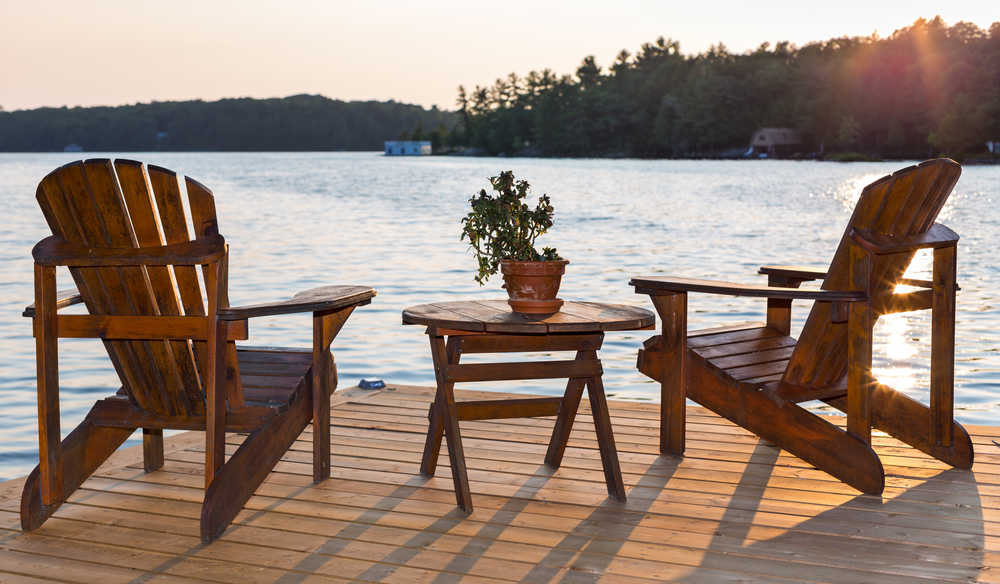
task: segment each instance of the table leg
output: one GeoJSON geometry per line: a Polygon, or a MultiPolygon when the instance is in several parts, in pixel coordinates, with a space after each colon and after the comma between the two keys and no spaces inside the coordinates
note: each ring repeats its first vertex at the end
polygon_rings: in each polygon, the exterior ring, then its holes
{"type": "MultiPolygon", "coordinates": [[[[441,442],[444,434],[444,425],[439,402],[442,392],[438,391],[429,409],[429,425],[422,457],[420,471],[424,476],[431,476],[435,474],[440,451],[441,442]]],[[[451,336],[447,343],[447,363],[452,364],[458,364],[461,351],[461,340],[451,336]]],[[[432,353],[434,352],[433,339],[432,342],[432,353]]]]}
{"type": "MultiPolygon", "coordinates": [[[[449,360],[443,336],[429,335],[437,382],[437,393],[435,401],[438,419],[443,427],[447,444],[457,503],[466,513],[472,513],[473,507],[458,420],[454,394],[454,383],[448,380],[446,370],[449,360]]],[[[428,442],[425,446],[425,461],[427,457],[426,447],[432,440],[432,432],[428,432],[428,442]]],[[[440,444],[440,438],[438,438],[438,448],[440,444]]]]}
{"type": "Polygon", "coordinates": [[[619,461],[615,444],[603,383],[600,375],[587,379],[587,389],[594,421],[607,486],[609,495],[617,500],[624,502],[626,498],[619,461]]]}
{"type": "Polygon", "coordinates": [[[439,456],[441,443],[444,432],[444,426],[440,414],[440,400],[441,392],[438,390],[430,407],[428,417],[429,425],[422,457],[420,471],[423,475],[429,477],[434,476],[439,456]]]}
{"type": "MultiPolygon", "coordinates": [[[[566,388],[549,444],[544,462],[555,470],[560,466],[578,409],[584,387],[587,379],[568,379],[566,388]]],[[[578,351],[575,359],[596,359],[596,351],[578,351]]]]}

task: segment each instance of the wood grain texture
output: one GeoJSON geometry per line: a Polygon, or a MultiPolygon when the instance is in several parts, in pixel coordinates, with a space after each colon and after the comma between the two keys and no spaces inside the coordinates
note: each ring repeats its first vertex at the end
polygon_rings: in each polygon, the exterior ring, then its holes
{"type": "MultiPolygon", "coordinates": [[[[884,487],[884,472],[880,460],[865,442],[791,402],[780,401],[765,392],[752,391],[726,373],[712,367],[693,352],[688,353],[688,370],[687,397],[799,457],[865,493],[880,494],[884,487]]],[[[658,336],[647,340],[639,354],[638,369],[646,375],[658,380],[664,376],[663,339],[658,336]]]]}
{"type": "MultiPolygon", "coordinates": [[[[687,457],[659,458],[656,404],[609,401],[629,503],[608,500],[587,404],[583,405],[560,471],[554,475],[538,463],[549,436],[549,420],[505,420],[471,423],[463,427],[476,512],[466,517],[453,513],[453,494],[446,464],[436,479],[414,477],[421,445],[412,439],[432,399],[433,389],[392,386],[380,392],[342,389],[334,397],[333,479],[313,485],[308,427],[215,544],[201,546],[199,534],[201,438],[174,449],[187,435],[166,438],[167,460],[162,472],[143,474],[141,452],[126,461],[109,461],[35,533],[19,534],[10,507],[0,508],[5,547],[0,551],[0,580],[15,582],[213,582],[511,582],[756,582],[928,584],[991,581],[1000,561],[994,551],[998,457],[984,449],[972,472],[953,470],[883,435],[872,439],[890,477],[883,497],[865,496],[700,407],[690,407],[687,457]],[[376,410],[386,413],[379,423],[370,418],[376,410]]],[[[978,427],[971,438],[978,444],[988,444],[1000,434],[998,428],[978,427]]],[[[459,400],[518,396],[459,390],[459,400]]],[[[228,447],[235,451],[246,438],[233,434],[228,447]]],[[[844,417],[824,418],[842,424],[844,417]]]]}
{"type": "Polygon", "coordinates": [[[219,260],[225,252],[225,241],[220,235],[201,240],[168,245],[138,248],[117,248],[85,247],[70,243],[57,236],[50,236],[37,243],[31,251],[36,264],[52,266],[85,267],[155,266],[184,265],[190,266],[208,263],[219,260]]]}
{"type": "Polygon", "coordinates": [[[788,280],[797,280],[801,282],[824,279],[828,273],[825,269],[805,266],[783,265],[764,265],[759,268],[758,273],[788,280]]]}
{"type": "Polygon", "coordinates": [[[876,255],[892,254],[915,251],[919,249],[953,247],[959,240],[959,235],[949,228],[939,223],[934,223],[927,231],[908,236],[898,237],[858,228],[852,229],[850,233],[851,238],[862,247],[876,255]]]}
{"type": "Polygon", "coordinates": [[[376,294],[375,290],[369,287],[361,286],[346,286],[337,285],[320,287],[298,293],[288,300],[237,307],[227,307],[219,310],[219,318],[223,320],[242,320],[255,317],[308,312],[320,312],[331,311],[350,306],[366,305],[376,294]]]}
{"type": "Polygon", "coordinates": [[[510,313],[504,301],[486,301],[423,305],[404,310],[404,323],[427,325],[437,381],[437,393],[428,415],[429,420],[420,468],[424,476],[434,476],[443,434],[448,440],[449,456],[456,471],[453,475],[458,506],[467,513],[473,512],[468,475],[461,470],[464,464],[464,450],[461,446],[459,423],[486,420],[556,416],[545,457],[546,464],[555,470],[560,466],[582,396],[583,389],[587,387],[592,409],[599,410],[595,415],[595,426],[608,493],[615,499],[626,500],[601,378],[603,371],[597,352],[603,341],[603,333],[579,334],[579,330],[594,330],[614,317],[614,327],[627,323],[644,329],[652,319],[639,318],[643,313],[627,307],[587,303],[570,306],[573,311],[556,320],[550,317],[534,323],[534,334],[525,334],[520,324],[506,334],[483,330],[507,318],[510,313]],[[456,402],[454,396],[454,383],[567,378],[566,390],[561,398],[514,399],[456,402]],[[462,353],[488,353],[533,352],[576,351],[576,359],[464,364],[459,363],[462,353]],[[563,327],[573,324],[572,333],[563,327]],[[462,330],[463,325],[478,330],[462,330]]]}
{"type": "MultiPolygon", "coordinates": [[[[808,461],[865,493],[881,493],[885,482],[882,465],[870,450],[857,445],[872,443],[871,427],[876,427],[918,449],[962,469],[972,462],[972,446],[964,429],[953,421],[954,302],[955,282],[954,250],[959,236],[934,221],[958,179],[960,168],[954,161],[939,159],[912,166],[865,187],[828,271],[796,266],[762,266],[759,273],[768,275],[768,287],[745,287],[716,282],[662,277],[632,279],[638,293],[650,294],[664,322],[680,311],[663,300],[670,293],[693,291],[768,297],[767,326],[755,329],[742,327],[688,334],[688,358],[681,363],[667,357],[686,331],[664,329],[663,334],[647,341],[639,356],[639,370],[673,388],[677,369],[691,367],[686,385],[688,397],[808,461]],[[932,347],[932,405],[930,409],[875,381],[871,371],[874,321],[882,314],[932,308],[932,322],[941,337],[932,347]],[[790,337],[791,302],[800,283],[814,278],[824,281],[798,341],[790,337]],[[845,431],[817,422],[817,417],[794,404],[820,398],[848,413],[845,431]],[[916,249],[935,249],[935,279],[931,282],[902,277],[916,249]],[[857,295],[828,302],[818,301],[825,292],[857,295]],[[928,289],[896,294],[896,284],[912,285],[928,289]],[[935,379],[933,360],[937,354],[939,375],[935,379]],[[777,285],[788,294],[770,295],[777,285]]],[[[669,415],[664,406],[661,421],[669,415]]]]}
{"type": "MultiPolygon", "coordinates": [[[[578,378],[568,380],[563,397],[559,399],[559,406],[556,413],[557,417],[553,427],[551,436],[545,458],[545,463],[555,469],[560,467],[578,411],[584,388],[586,387],[586,380],[578,378]]],[[[578,353],[577,358],[596,358],[596,354],[591,355],[589,351],[578,353]]]]}
{"type": "Polygon", "coordinates": [[[931,442],[944,447],[950,447],[953,441],[954,377],[955,315],[955,283],[957,272],[957,250],[955,246],[934,249],[933,260],[932,320],[930,391],[930,408],[933,415],[929,433],[931,442]]]}
{"type": "MultiPolygon", "coordinates": [[[[851,290],[848,272],[849,261],[848,254],[851,230],[861,230],[874,235],[896,238],[914,237],[928,232],[958,179],[962,170],[956,162],[945,159],[937,159],[898,171],[871,184],[863,189],[822,285],[823,290],[851,290]]],[[[797,350],[790,362],[784,380],[802,386],[827,387],[847,373],[847,325],[832,322],[830,305],[814,304],[798,338],[797,350]],[[814,359],[816,354],[827,355],[823,360],[814,359]]],[[[913,251],[882,256],[873,266],[872,304],[876,306],[882,305],[893,292],[911,260],[913,251]]]]}
{"type": "Polygon", "coordinates": [[[332,312],[318,312],[313,314],[313,342],[311,371],[312,403],[314,472],[313,477],[315,482],[322,481],[330,477],[330,406],[330,399],[337,386],[336,370],[331,349],[331,345],[358,304],[356,303],[332,312]]]}
{"type": "MultiPolygon", "coordinates": [[[[446,438],[457,506],[467,514],[472,513],[473,509],[468,473],[466,468],[464,450],[461,437],[456,402],[454,395],[454,382],[449,379],[446,373],[448,367],[459,366],[448,364],[449,358],[444,338],[439,336],[428,335],[438,388],[436,396],[437,416],[446,438]]],[[[436,457],[436,453],[425,449],[424,460],[432,456],[436,457]]],[[[434,432],[428,431],[428,437],[434,432]]]]}
{"type": "Polygon", "coordinates": [[[554,397],[552,398],[534,398],[466,401],[456,403],[457,416],[460,421],[536,417],[557,415],[563,398],[554,397]]]}
{"type": "Polygon", "coordinates": [[[51,506],[62,498],[61,484],[62,479],[60,444],[61,440],[60,423],[58,352],[55,298],[56,276],[54,267],[36,265],[34,269],[35,304],[38,308],[33,324],[36,343],[37,406],[38,416],[39,452],[40,459],[39,468],[40,501],[43,506],[51,506]]]}
{"type": "MultiPolygon", "coordinates": [[[[868,444],[871,440],[871,401],[870,396],[875,377],[872,372],[874,315],[870,302],[852,304],[849,308],[847,346],[847,386],[848,414],[847,431],[868,444]]],[[[872,257],[867,251],[853,244],[849,249],[849,277],[852,287],[871,293],[872,257]]]]}
{"type": "Polygon", "coordinates": [[[172,171],[127,160],[94,159],[68,164],[47,175],[40,184],[36,196],[53,234],[35,246],[36,302],[24,311],[33,318],[39,366],[40,465],[25,482],[20,512],[23,529],[37,529],[135,429],[142,428],[144,472],[154,472],[164,465],[163,429],[196,429],[205,431],[203,480],[209,491],[203,503],[202,534],[208,540],[220,534],[309,421],[315,418],[314,479],[329,477],[329,398],[336,384],[330,345],[355,306],[368,303],[375,292],[369,288],[341,286],[315,289],[282,303],[247,307],[229,312],[224,320],[218,314],[228,308],[228,248],[219,232],[212,192],[198,182],[186,178],[190,226],[177,177],[172,171]],[[123,386],[113,397],[98,402],[78,428],[59,441],[57,338],[102,338],[123,386]],[[233,341],[248,338],[247,316],[313,311],[317,346],[312,353],[283,349],[245,352],[252,372],[245,387],[240,376],[241,353],[233,341]],[[67,265],[80,293],[56,296],[54,265],[67,265]],[[255,438],[227,461],[226,431],[250,432],[255,438]],[[88,315],[56,315],[56,309],[80,302],[86,304],[88,315]],[[195,265],[202,265],[205,297],[195,265]]]}
{"type": "Polygon", "coordinates": [[[687,294],[682,292],[666,295],[653,296],[653,302],[661,316],[662,334],[661,355],[663,360],[661,364],[660,391],[660,411],[661,415],[660,430],[660,453],[681,456],[685,450],[686,403],[688,379],[687,374],[687,294]]]}
{"type": "Polygon", "coordinates": [[[143,468],[145,472],[151,472],[161,469],[164,463],[163,429],[157,428],[143,428],[142,432],[143,442],[143,468]]]}
{"type": "MultiPolygon", "coordinates": [[[[56,310],[69,306],[82,303],[83,299],[76,288],[68,288],[70,289],[58,290],[56,293],[55,306],[56,310]]],[[[35,316],[35,304],[33,303],[25,307],[22,313],[23,317],[31,318],[35,316]]]]}
{"type": "Polygon", "coordinates": [[[575,360],[568,360],[485,363],[448,365],[446,371],[447,378],[455,383],[470,382],[516,380],[567,378],[585,378],[602,374],[602,369],[599,362],[588,360],[575,360]]]}
{"type": "Polygon", "coordinates": [[[847,302],[864,300],[864,296],[859,292],[847,290],[841,291],[815,290],[742,284],[711,280],[657,276],[635,277],[630,280],[630,285],[636,288],[637,293],[654,295],[659,293],[682,292],[694,292],[737,296],[786,299],[809,299],[830,302],[838,301],[847,302]]]}
{"type": "Polygon", "coordinates": [[[623,305],[567,301],[559,313],[539,318],[533,318],[511,311],[505,300],[489,301],[464,301],[427,304],[408,307],[403,312],[403,324],[432,326],[463,331],[478,332],[539,334],[558,333],[593,333],[607,331],[643,329],[652,326],[655,321],[654,315],[645,309],[623,305]]]}

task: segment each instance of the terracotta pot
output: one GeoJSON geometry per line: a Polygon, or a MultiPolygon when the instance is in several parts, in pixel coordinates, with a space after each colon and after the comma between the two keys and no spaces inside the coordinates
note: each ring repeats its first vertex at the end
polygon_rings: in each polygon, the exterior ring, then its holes
{"type": "Polygon", "coordinates": [[[508,302],[514,312],[529,314],[549,314],[558,312],[564,302],[556,298],[568,260],[536,261],[523,261],[501,260],[501,270],[505,283],[503,287],[507,290],[509,297],[508,302]]]}

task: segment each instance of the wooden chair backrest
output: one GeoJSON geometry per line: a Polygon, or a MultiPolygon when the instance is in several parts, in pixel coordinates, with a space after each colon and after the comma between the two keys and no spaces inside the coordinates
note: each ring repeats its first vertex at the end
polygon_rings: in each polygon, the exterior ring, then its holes
{"type": "MultiPolygon", "coordinates": [[[[68,164],[47,175],[38,186],[36,198],[54,235],[89,248],[154,247],[193,240],[188,226],[194,229],[194,239],[219,234],[212,191],[188,177],[185,181],[191,220],[186,216],[177,175],[170,170],[129,160],[92,159],[68,164]]],[[[204,415],[205,399],[202,382],[208,361],[205,341],[177,340],[103,341],[128,397],[138,406],[150,412],[168,416],[204,415]]],[[[206,304],[196,267],[175,265],[69,269],[88,311],[91,315],[205,316],[206,304]]],[[[229,353],[235,357],[235,345],[229,353]]]]}
{"type": "MultiPolygon", "coordinates": [[[[826,290],[850,290],[848,244],[851,230],[857,228],[874,233],[899,237],[922,234],[930,229],[961,174],[961,166],[949,159],[934,159],[903,169],[876,181],[864,188],[831,263],[822,287],[826,290]]],[[[847,372],[847,324],[831,322],[832,304],[818,302],[813,305],[782,380],[800,386],[822,388],[839,382],[847,372]]],[[[914,256],[913,252],[879,256],[872,266],[874,288],[871,292],[873,299],[891,294],[914,256]]]]}

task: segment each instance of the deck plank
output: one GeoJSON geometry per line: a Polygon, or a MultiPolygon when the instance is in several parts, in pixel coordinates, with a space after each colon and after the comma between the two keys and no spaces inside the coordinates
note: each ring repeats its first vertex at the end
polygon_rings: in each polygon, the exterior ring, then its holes
{"type": "MultiPolygon", "coordinates": [[[[553,420],[549,418],[462,422],[463,436],[476,511],[467,517],[456,511],[447,458],[441,459],[437,475],[429,480],[419,475],[420,453],[431,389],[394,386],[381,391],[339,390],[333,400],[333,477],[319,485],[311,482],[311,429],[306,429],[219,541],[202,546],[197,528],[203,489],[204,440],[195,432],[168,438],[164,469],[145,474],[140,456],[124,450],[99,469],[41,529],[27,535],[18,529],[16,480],[0,485],[0,582],[167,582],[616,582],[642,584],[665,581],[700,582],[1000,582],[1000,449],[994,441],[1000,428],[972,428],[978,459],[972,471],[956,471],[884,435],[872,440],[886,466],[887,488],[882,497],[863,495],[700,407],[688,408],[688,448],[684,459],[658,456],[658,404],[609,401],[629,501],[623,505],[607,498],[588,407],[582,407],[560,470],[553,472],[542,463],[553,420]]],[[[458,391],[459,399],[498,397],[496,393],[458,391]]],[[[227,435],[227,452],[234,452],[244,436],[227,435]]]]}

